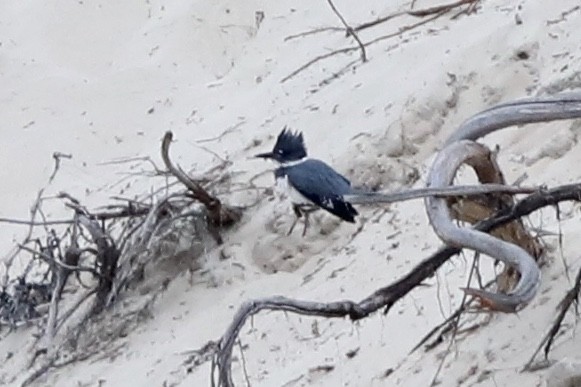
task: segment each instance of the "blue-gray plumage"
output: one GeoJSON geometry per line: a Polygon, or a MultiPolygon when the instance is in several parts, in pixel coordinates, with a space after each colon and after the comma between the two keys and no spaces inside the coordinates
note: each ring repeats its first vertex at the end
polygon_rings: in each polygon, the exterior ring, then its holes
{"type": "Polygon", "coordinates": [[[349,180],[334,170],[322,161],[314,159],[308,159],[300,163],[286,167],[283,165],[275,171],[275,177],[280,178],[287,177],[289,185],[311,202],[346,221],[351,222],[355,222],[355,216],[358,214],[351,204],[344,200],[343,196],[351,193],[351,185],[349,180]]]}
{"type": "Polygon", "coordinates": [[[284,183],[289,192],[295,213],[299,218],[304,212],[307,216],[305,222],[305,232],[308,222],[308,212],[305,208],[322,208],[348,222],[355,223],[355,216],[359,214],[352,205],[345,200],[344,196],[353,192],[349,180],[334,170],[324,162],[314,159],[308,159],[302,133],[293,133],[285,128],[279,135],[273,151],[257,155],[256,157],[271,159],[277,161],[281,166],[274,171],[277,184],[284,183]]]}

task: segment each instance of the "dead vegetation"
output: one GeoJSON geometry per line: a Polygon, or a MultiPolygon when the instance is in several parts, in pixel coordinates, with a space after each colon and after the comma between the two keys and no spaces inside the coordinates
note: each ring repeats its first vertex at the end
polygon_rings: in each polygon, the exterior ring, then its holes
{"type": "MultiPolygon", "coordinates": [[[[332,31],[345,32],[347,37],[353,37],[358,45],[338,49],[318,56],[299,67],[288,75],[281,79],[281,83],[287,82],[305,70],[317,63],[337,55],[342,55],[349,54],[360,49],[361,54],[360,57],[361,63],[365,63],[368,59],[366,48],[375,44],[386,41],[393,38],[400,37],[405,33],[414,30],[435,20],[450,13],[453,20],[461,15],[469,15],[475,13],[480,0],[461,0],[433,7],[422,9],[413,9],[413,1],[409,10],[393,13],[359,25],[352,27],[339,12],[333,2],[328,0],[328,4],[344,26],[344,28],[334,27],[319,28],[285,37],[285,41],[291,40],[324,32],[332,31]],[[386,34],[381,34],[367,41],[360,39],[359,34],[361,31],[377,27],[389,21],[407,16],[421,21],[413,22],[397,29],[397,31],[386,34]]],[[[349,62],[346,68],[350,68],[359,61],[349,62]]]]}
{"type": "MultiPolygon", "coordinates": [[[[210,243],[208,236],[218,244],[222,243],[222,232],[239,221],[243,209],[226,205],[208,189],[224,172],[224,165],[205,177],[206,181],[196,181],[172,162],[169,155],[172,133],[167,131],[162,142],[162,158],[169,173],[155,169],[157,173],[173,177],[186,188],[169,190],[172,180],[168,178],[166,188],[158,195],[150,195],[148,199],[123,199],[121,204],[109,204],[104,211],[91,211],[69,193],[62,192],[51,199],[62,201],[72,214],[70,219],[46,221],[41,204],[49,198],[43,196],[44,190],[40,190],[29,221],[0,219],[4,222],[28,225],[29,231],[27,236],[4,261],[4,275],[0,297],[0,326],[11,331],[23,325],[35,324],[38,328],[37,338],[29,362],[31,373],[21,385],[29,385],[52,368],[62,366],[91,357],[104,352],[110,354],[120,349],[117,340],[127,334],[132,325],[148,317],[150,306],[167,285],[168,280],[161,280],[146,298],[124,303],[124,298],[130,297],[130,290],[139,286],[146,272],[161,261],[181,255],[187,255],[192,266],[210,243]],[[17,258],[29,260],[23,272],[12,275],[12,266],[17,258]],[[65,294],[65,288],[72,288],[73,295],[65,294]],[[110,315],[112,305],[116,305],[114,316],[110,315]]],[[[50,178],[50,184],[58,171],[62,155],[55,156],[55,169],[50,178]]]]}

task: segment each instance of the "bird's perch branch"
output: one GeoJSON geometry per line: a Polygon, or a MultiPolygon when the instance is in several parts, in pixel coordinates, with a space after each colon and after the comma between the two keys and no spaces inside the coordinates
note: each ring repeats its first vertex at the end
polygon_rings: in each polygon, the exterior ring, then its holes
{"type": "Polygon", "coordinates": [[[376,192],[357,193],[345,196],[345,199],[352,204],[384,204],[430,197],[471,197],[494,193],[523,194],[530,194],[542,190],[542,187],[520,187],[490,183],[491,184],[473,185],[463,185],[443,187],[431,187],[410,189],[392,193],[376,192]]]}

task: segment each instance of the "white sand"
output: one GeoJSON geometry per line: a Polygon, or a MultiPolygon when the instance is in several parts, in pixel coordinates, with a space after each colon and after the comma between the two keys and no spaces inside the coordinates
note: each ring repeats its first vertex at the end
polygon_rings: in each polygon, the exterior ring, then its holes
{"type": "MultiPolygon", "coordinates": [[[[358,184],[366,183],[392,189],[406,185],[417,170],[421,185],[434,151],[462,120],[495,103],[535,94],[546,87],[580,87],[581,48],[578,40],[581,15],[577,0],[533,1],[484,1],[477,14],[453,20],[448,16],[368,48],[369,62],[332,79],[334,73],[359,57],[357,51],[323,60],[283,84],[279,81],[312,58],[352,44],[341,32],[324,32],[287,41],[284,37],[323,26],[341,26],[325,1],[102,1],[63,2],[4,1],[0,5],[0,181],[0,217],[25,218],[38,190],[44,186],[53,169],[52,152],[71,153],[46,194],[66,190],[91,207],[107,203],[111,196],[143,193],[164,181],[126,173],[152,169],[144,162],[101,165],[122,158],[150,156],[159,166],[159,141],[166,130],[174,131],[173,157],[180,165],[202,172],[217,162],[201,145],[231,160],[240,183],[273,166],[248,157],[269,149],[283,125],[303,131],[311,154],[331,163],[358,184]],[[256,30],[255,14],[264,11],[265,19],[256,30]],[[525,49],[531,58],[518,61],[516,51],[525,49]],[[220,139],[197,144],[198,140],[216,137],[228,130],[220,139]]],[[[198,348],[221,335],[239,304],[248,298],[279,294],[313,300],[359,299],[399,277],[440,245],[428,226],[421,200],[392,206],[387,209],[361,209],[366,228],[350,242],[355,226],[337,223],[328,216],[319,215],[307,237],[285,235],[293,216],[286,204],[267,200],[248,212],[241,227],[226,236],[225,250],[232,258],[220,262],[218,249],[207,254],[203,268],[211,270],[190,285],[186,274],[176,277],[154,308],[154,316],[116,343],[125,345],[114,359],[93,359],[53,371],[37,385],[74,386],[209,386],[209,362],[186,374],[182,352],[198,348]],[[322,226],[330,235],[317,233],[322,226]]],[[[455,257],[426,288],[412,292],[385,317],[379,313],[357,323],[270,313],[258,315],[241,336],[252,386],[428,386],[448,345],[447,341],[429,352],[408,353],[420,338],[459,303],[470,260],[455,257]],[[321,365],[335,366],[331,372],[316,370],[321,365]],[[350,359],[344,354],[358,347],[357,355],[350,359]]],[[[545,372],[519,373],[555,316],[555,306],[569,286],[558,249],[550,253],[551,264],[543,269],[543,283],[537,299],[518,315],[494,315],[491,322],[455,343],[440,376],[441,385],[542,386],[545,372]]],[[[509,182],[528,172],[528,184],[556,184],[580,180],[579,128],[564,122],[503,131],[486,139],[487,145],[501,144],[500,162],[509,182]]],[[[405,2],[335,0],[338,7],[353,25],[409,7],[405,2]]],[[[563,254],[573,271],[580,267],[578,210],[563,205],[563,254]]],[[[0,360],[12,352],[16,354],[0,368],[0,377],[26,376],[21,364],[28,355],[19,351],[29,332],[24,330],[1,341],[0,360]]],[[[570,316],[550,358],[581,357],[580,343],[570,316]]],[[[420,20],[406,16],[360,33],[365,42],[420,20]]],[[[24,227],[0,224],[0,251],[7,252],[26,231],[24,227]]],[[[533,218],[536,225],[554,232],[560,227],[549,208],[533,218]]],[[[60,202],[46,203],[47,216],[54,219],[68,215],[60,202]]],[[[239,361],[233,367],[239,386],[245,385],[239,361]]],[[[238,193],[225,200],[251,202],[252,197],[238,193]]],[[[273,183],[268,173],[256,181],[261,187],[273,183]]],[[[417,9],[438,4],[430,1],[416,1],[417,9]]],[[[547,244],[557,248],[556,238],[547,237],[547,244]]]]}

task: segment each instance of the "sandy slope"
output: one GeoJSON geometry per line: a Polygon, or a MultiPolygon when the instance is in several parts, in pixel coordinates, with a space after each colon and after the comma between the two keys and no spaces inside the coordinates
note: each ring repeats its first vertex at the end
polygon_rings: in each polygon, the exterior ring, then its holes
{"type": "MultiPolygon", "coordinates": [[[[497,102],[580,85],[581,46],[577,37],[581,16],[577,1],[484,1],[478,14],[453,20],[446,17],[368,48],[369,63],[344,68],[358,57],[358,52],[326,59],[282,84],[280,80],[314,57],[351,44],[340,32],[325,32],[286,41],[287,36],[322,26],[339,25],[325,1],[217,1],[158,2],[3,2],[0,6],[0,76],[1,158],[0,216],[22,218],[52,171],[52,151],[72,153],[46,192],[68,191],[90,206],[102,204],[112,195],[141,193],[164,182],[127,173],[151,169],[145,162],[109,163],[126,157],[149,156],[158,164],[159,140],[165,130],[172,129],[177,139],[172,152],[179,164],[202,171],[217,162],[201,145],[229,159],[240,183],[271,167],[248,156],[271,147],[273,137],[285,125],[304,131],[310,153],[333,164],[356,182],[391,189],[411,184],[421,185],[434,151],[463,119],[497,102]],[[257,30],[256,11],[266,16],[257,30]]],[[[80,386],[209,385],[209,367],[207,363],[187,374],[182,352],[200,347],[223,332],[238,305],[247,298],[280,294],[314,300],[359,299],[399,276],[437,248],[439,243],[428,227],[421,201],[398,204],[385,209],[362,209],[366,228],[351,240],[356,228],[320,215],[306,238],[285,235],[292,218],[287,205],[269,198],[247,214],[241,227],[227,236],[227,260],[218,260],[220,250],[209,251],[203,262],[205,271],[190,285],[188,275],[177,276],[153,310],[154,317],[117,342],[124,345],[114,358],[91,360],[54,371],[37,385],[80,386]]],[[[453,309],[461,295],[457,289],[464,284],[469,260],[457,258],[443,269],[438,278],[397,305],[388,316],[376,315],[355,324],[270,313],[258,316],[242,336],[252,386],[307,386],[429,385],[447,343],[430,352],[407,355],[419,338],[453,309]],[[322,364],[335,366],[331,372],[319,371],[322,364]],[[356,348],[359,352],[351,359],[345,354],[356,348]]],[[[518,316],[497,315],[485,326],[454,344],[440,378],[442,385],[520,386],[542,385],[544,373],[518,373],[554,317],[557,301],[568,287],[558,249],[550,253],[551,266],[544,268],[541,294],[518,316]]],[[[526,171],[529,184],[554,184],[580,180],[579,126],[561,123],[506,130],[487,139],[486,144],[503,144],[499,160],[510,182],[526,171]]],[[[533,219],[546,230],[566,232],[562,251],[573,271],[580,267],[577,210],[564,205],[561,225],[549,209],[533,219]]],[[[371,1],[363,3],[336,0],[337,5],[354,25],[405,8],[406,2],[371,1]]],[[[0,359],[10,351],[17,354],[0,369],[1,375],[14,375],[27,356],[19,352],[27,331],[2,339],[0,359]]],[[[554,359],[581,356],[572,320],[552,353],[554,359]]],[[[392,32],[419,19],[400,18],[360,34],[365,41],[392,32]]],[[[25,230],[21,228],[0,224],[0,249],[6,252],[25,230]]],[[[56,219],[66,213],[59,202],[47,203],[48,215],[56,219]]],[[[252,194],[235,193],[225,200],[251,202],[252,194]]],[[[268,173],[256,181],[263,187],[272,183],[268,173]]],[[[244,385],[239,363],[234,364],[240,385],[244,385]]],[[[434,2],[418,1],[416,7],[431,6],[434,2]]],[[[547,238],[548,245],[557,247],[555,238],[547,238]]]]}

